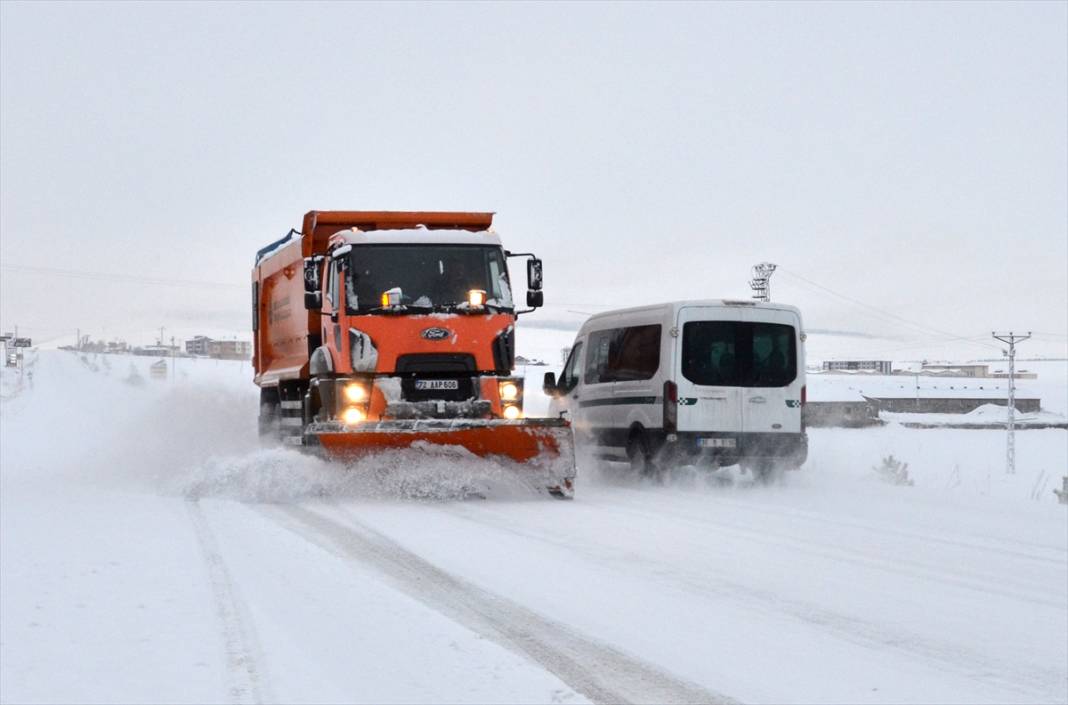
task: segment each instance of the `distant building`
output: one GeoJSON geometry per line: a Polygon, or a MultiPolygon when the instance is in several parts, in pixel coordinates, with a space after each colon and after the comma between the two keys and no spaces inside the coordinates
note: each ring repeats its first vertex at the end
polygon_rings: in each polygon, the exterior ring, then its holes
{"type": "Polygon", "coordinates": [[[209,346],[212,340],[206,336],[195,336],[194,338],[185,342],[185,348],[187,353],[191,355],[196,355],[207,356],[209,353],[209,346]]]}
{"type": "Polygon", "coordinates": [[[834,360],[832,361],[824,361],[822,364],[823,371],[831,372],[848,371],[862,371],[888,375],[892,373],[892,362],[880,360],[834,360]]]}
{"type": "Polygon", "coordinates": [[[171,356],[177,352],[177,347],[158,345],[151,345],[149,346],[137,347],[132,349],[132,354],[140,356],[144,356],[167,357],[171,356]]]}
{"type": "Polygon", "coordinates": [[[984,378],[989,376],[988,371],[990,366],[983,364],[944,364],[924,363],[919,374],[938,376],[984,378]]]}
{"type": "Polygon", "coordinates": [[[232,340],[215,340],[205,336],[196,336],[192,339],[187,340],[185,344],[186,352],[191,355],[212,357],[222,359],[247,359],[251,357],[252,347],[251,342],[232,340]]]}
{"type": "MultiPolygon", "coordinates": [[[[968,413],[986,404],[1006,406],[1007,381],[1002,379],[955,377],[922,374],[885,376],[864,374],[820,374],[810,378],[808,389],[808,407],[823,402],[833,402],[834,406],[812,410],[813,418],[829,415],[846,418],[842,412],[847,408],[838,402],[858,402],[858,396],[877,406],[880,416],[884,413],[930,413],[959,414],[968,413]]],[[[1017,384],[1016,399],[1016,410],[1028,413],[1041,410],[1041,401],[1036,389],[1023,382],[1017,384]]],[[[853,408],[854,419],[859,408],[853,408]]]]}
{"type": "Polygon", "coordinates": [[[243,341],[230,340],[228,341],[211,341],[209,356],[224,359],[246,359],[251,357],[251,343],[243,341]]]}
{"type": "MultiPolygon", "coordinates": [[[[1039,374],[1025,370],[1015,370],[1013,377],[1016,379],[1037,379],[1039,374]]],[[[989,374],[989,377],[999,379],[1006,379],[1010,376],[1007,370],[995,370],[989,374]]]]}
{"type": "Polygon", "coordinates": [[[837,427],[856,428],[881,424],[878,405],[854,390],[848,389],[824,388],[821,384],[810,385],[809,399],[801,409],[805,425],[811,427],[837,427]]]}
{"type": "MultiPolygon", "coordinates": [[[[963,414],[970,413],[981,406],[990,404],[1002,406],[1008,406],[1005,396],[979,396],[963,390],[960,396],[954,396],[945,392],[940,396],[921,394],[917,396],[885,397],[872,397],[868,400],[877,404],[880,411],[895,413],[932,413],[963,414]]],[[[1027,413],[1041,411],[1040,398],[1016,396],[1015,407],[1017,411],[1027,413]]]]}

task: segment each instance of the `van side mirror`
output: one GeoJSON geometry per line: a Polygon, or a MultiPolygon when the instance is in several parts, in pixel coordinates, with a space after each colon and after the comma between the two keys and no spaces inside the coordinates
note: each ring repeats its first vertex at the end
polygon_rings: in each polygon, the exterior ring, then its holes
{"type": "Polygon", "coordinates": [[[558,395],[559,391],[556,380],[555,373],[551,372],[545,372],[543,380],[543,391],[547,396],[554,397],[558,395]]]}
{"type": "Polygon", "coordinates": [[[534,291],[541,291],[543,282],[542,267],[542,262],[539,258],[533,257],[527,261],[527,269],[528,289],[534,291]]]}
{"type": "Polygon", "coordinates": [[[310,311],[321,310],[322,305],[321,275],[323,255],[304,258],[304,304],[306,309],[310,311]]]}
{"type": "Polygon", "coordinates": [[[527,307],[536,308],[543,306],[543,291],[532,291],[528,290],[526,296],[527,307]]]}

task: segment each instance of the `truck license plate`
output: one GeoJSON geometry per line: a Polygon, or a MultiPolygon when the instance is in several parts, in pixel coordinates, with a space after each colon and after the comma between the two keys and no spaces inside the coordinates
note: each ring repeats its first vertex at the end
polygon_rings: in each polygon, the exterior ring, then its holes
{"type": "Polygon", "coordinates": [[[458,380],[452,379],[418,380],[415,381],[415,390],[458,390],[459,385],[458,380]]]}
{"type": "Polygon", "coordinates": [[[714,448],[736,448],[736,438],[702,438],[698,440],[699,447],[714,448]]]}

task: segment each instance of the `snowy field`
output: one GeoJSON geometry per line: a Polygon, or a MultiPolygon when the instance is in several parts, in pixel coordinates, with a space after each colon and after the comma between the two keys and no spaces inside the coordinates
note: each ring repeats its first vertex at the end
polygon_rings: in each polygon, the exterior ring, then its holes
{"type": "MultiPolygon", "coordinates": [[[[663,485],[643,484],[620,468],[581,463],[575,501],[553,501],[532,493],[495,462],[397,452],[345,469],[285,449],[261,447],[256,432],[257,395],[248,363],[181,360],[171,379],[151,380],[148,359],[44,352],[29,355],[33,386],[3,369],[0,410],[0,702],[547,702],[1062,703],[1068,700],[1068,511],[1051,492],[1068,470],[1068,431],[1034,430],[1018,433],[1018,473],[1004,475],[1004,432],[983,430],[912,430],[895,423],[872,429],[813,429],[808,465],[776,487],[755,486],[732,470],[713,476],[681,468],[663,485]],[[871,469],[890,453],[908,464],[914,486],[888,484],[871,469]],[[489,487],[485,499],[464,498],[461,486],[489,487]]],[[[519,349],[554,366],[528,368],[528,413],[542,408],[540,374],[559,370],[559,350],[572,336],[535,330],[519,349]]],[[[1066,382],[1053,378],[1054,395],[1066,382]]]]}

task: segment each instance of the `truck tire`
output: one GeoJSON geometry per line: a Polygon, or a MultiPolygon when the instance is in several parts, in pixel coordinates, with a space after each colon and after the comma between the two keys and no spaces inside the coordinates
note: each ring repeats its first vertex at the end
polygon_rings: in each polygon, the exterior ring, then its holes
{"type": "Polygon", "coordinates": [[[304,391],[299,384],[287,384],[279,388],[279,394],[280,398],[277,431],[278,437],[283,445],[298,447],[303,446],[303,432],[305,424],[304,401],[304,391]]]}
{"type": "Polygon", "coordinates": [[[260,410],[258,418],[258,431],[260,437],[277,436],[278,432],[280,413],[280,409],[277,389],[271,388],[265,388],[261,390],[260,410]]]}

